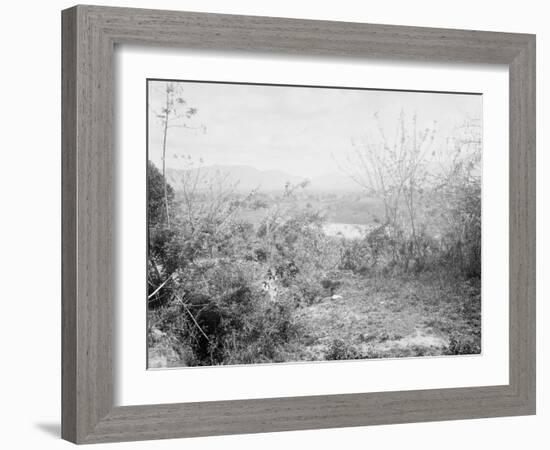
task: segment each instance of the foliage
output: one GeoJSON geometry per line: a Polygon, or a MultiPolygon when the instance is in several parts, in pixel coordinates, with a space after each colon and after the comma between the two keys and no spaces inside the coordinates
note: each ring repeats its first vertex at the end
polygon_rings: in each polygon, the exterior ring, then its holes
{"type": "Polygon", "coordinates": [[[198,269],[202,283],[186,283],[194,287],[195,291],[187,292],[180,285],[176,289],[176,297],[180,301],[173,302],[171,306],[163,310],[154,321],[156,329],[174,335],[183,346],[187,342],[192,351],[192,358],[187,358],[186,365],[202,365],[261,362],[277,359],[282,347],[299,334],[299,330],[293,318],[291,305],[284,302],[270,304],[254,281],[254,263],[235,264],[228,260],[221,260],[198,269]]]}
{"type": "Polygon", "coordinates": [[[442,233],[441,240],[444,259],[448,267],[456,267],[464,276],[480,278],[481,274],[481,138],[481,126],[478,120],[469,119],[458,128],[453,139],[446,148],[451,154],[443,159],[449,162],[444,165],[437,188],[439,194],[434,205],[442,220],[442,233]]]}
{"type": "MultiPolygon", "coordinates": [[[[182,171],[177,193],[153,163],[148,163],[148,229],[149,249],[148,270],[149,342],[150,354],[166,365],[200,365],[241,364],[286,361],[310,332],[303,318],[303,311],[338,301],[341,290],[349,289],[350,280],[362,279],[368,287],[383,279],[387,283],[422,276],[430,277],[430,283],[442,282],[442,274],[454,280],[475,280],[470,289],[461,284],[460,310],[451,310],[473,330],[479,330],[479,281],[481,266],[480,131],[472,121],[460,128],[446,145],[434,150],[435,128],[420,128],[414,115],[409,122],[403,113],[399,118],[396,137],[390,141],[380,126],[378,139],[369,138],[356,153],[356,172],[350,174],[364,189],[364,195],[382,204],[384,217],[367,227],[359,238],[329,236],[325,231],[326,211],[319,207],[320,202],[307,194],[307,182],[285,185],[280,193],[241,192],[224,174],[201,171],[201,163],[188,156],[182,160],[189,170],[182,171]],[[433,170],[437,158],[444,162],[433,170]],[[246,213],[251,213],[256,220],[248,220],[246,213]]],[[[447,346],[438,348],[419,344],[382,351],[373,346],[399,340],[403,336],[381,332],[371,340],[356,345],[334,336],[323,344],[321,357],[330,360],[374,358],[389,354],[401,356],[439,354],[479,353],[480,335],[474,333],[470,340],[450,322],[434,322],[433,329],[450,336],[447,346]]],[[[387,301],[397,313],[407,308],[406,302],[415,295],[408,292],[396,293],[376,305],[383,310],[387,301]]],[[[445,304],[446,300],[426,295],[424,308],[445,304]]],[[[360,300],[365,303],[378,294],[373,291],[360,300]]],[[[339,199],[332,193],[330,201],[337,205],[339,199]]]]}
{"type": "MultiPolygon", "coordinates": [[[[221,176],[196,182],[191,180],[181,197],[171,202],[173,220],[170,226],[154,221],[150,223],[149,268],[150,292],[155,294],[150,300],[152,328],[175,338],[178,348],[185,348],[188,352],[183,356],[187,365],[203,365],[270,361],[279,359],[287,343],[296,339],[300,332],[293,315],[295,305],[312,299],[323,288],[311,286],[317,282],[309,278],[309,270],[319,266],[319,262],[307,258],[314,249],[321,255],[323,234],[314,225],[320,218],[314,213],[292,212],[275,208],[258,230],[235,217],[235,212],[254,202],[254,192],[238,198],[232,186],[225,183],[221,176]],[[280,285],[277,302],[273,303],[262,289],[262,281],[270,271],[280,285]],[[166,279],[170,280],[157,292],[158,286],[166,279]]],[[[291,196],[293,187],[286,186],[285,198],[291,196]]],[[[153,182],[158,181],[153,167],[153,182]]]]}
{"type": "MultiPolygon", "coordinates": [[[[170,82],[165,82],[165,101],[160,110],[155,114],[160,123],[163,137],[162,142],[162,176],[163,182],[164,210],[164,217],[169,228],[171,223],[170,216],[169,193],[166,176],[167,142],[169,129],[174,127],[187,128],[197,128],[191,127],[187,124],[187,120],[197,114],[198,110],[194,107],[188,107],[186,101],[183,96],[183,88],[181,84],[170,82]]],[[[203,126],[199,126],[200,129],[205,130],[203,126]]]]}
{"type": "Polygon", "coordinates": [[[341,339],[333,339],[330,344],[326,353],[325,358],[327,360],[347,360],[360,359],[361,355],[356,348],[341,339]]]}
{"type": "Polygon", "coordinates": [[[451,355],[463,355],[480,354],[481,352],[479,341],[471,337],[469,338],[463,339],[459,337],[451,336],[449,344],[444,350],[444,354],[451,355]]]}
{"type": "Polygon", "coordinates": [[[408,122],[405,113],[401,112],[393,139],[389,139],[376,114],[378,139],[366,134],[359,144],[355,144],[355,151],[349,158],[349,176],[366,191],[367,195],[376,195],[383,201],[385,217],[384,224],[391,228],[401,238],[388,240],[392,254],[392,261],[396,262],[401,251],[401,259],[406,271],[411,259],[421,260],[423,256],[419,243],[418,205],[426,188],[428,177],[427,155],[431,154],[435,135],[435,127],[419,128],[416,113],[408,122]],[[407,245],[402,246],[403,240],[408,240],[407,245]]]}
{"type": "Polygon", "coordinates": [[[359,143],[355,145],[355,151],[348,159],[348,175],[362,187],[366,195],[378,197],[384,205],[384,221],[380,226],[368,231],[361,242],[353,242],[346,246],[342,267],[361,273],[365,273],[374,269],[411,271],[416,272],[441,267],[458,272],[465,277],[481,277],[481,127],[479,121],[470,118],[454,132],[444,145],[436,144],[436,126],[420,128],[415,114],[409,121],[402,111],[397,123],[395,136],[390,140],[378,117],[377,138],[368,135],[359,143]]]}
{"type": "MultiPolygon", "coordinates": [[[[166,222],[166,212],[164,208],[164,178],[158,168],[150,161],[148,161],[147,174],[148,191],[147,212],[149,220],[148,225],[151,227],[157,227],[166,222]]],[[[174,191],[171,185],[167,185],[167,192],[169,204],[172,204],[174,200],[174,191]]]]}

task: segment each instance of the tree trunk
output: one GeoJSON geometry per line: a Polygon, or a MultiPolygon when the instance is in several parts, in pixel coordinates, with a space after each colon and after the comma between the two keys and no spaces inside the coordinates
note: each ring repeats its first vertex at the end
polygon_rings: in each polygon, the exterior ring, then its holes
{"type": "Polygon", "coordinates": [[[166,104],[164,122],[164,127],[162,151],[162,170],[164,193],[164,199],[166,214],[166,220],[169,229],[170,227],[170,217],[168,199],[168,195],[166,175],[166,149],[167,135],[169,116],[169,109],[170,105],[169,100],[169,88],[167,84],[166,91],[166,104]]]}

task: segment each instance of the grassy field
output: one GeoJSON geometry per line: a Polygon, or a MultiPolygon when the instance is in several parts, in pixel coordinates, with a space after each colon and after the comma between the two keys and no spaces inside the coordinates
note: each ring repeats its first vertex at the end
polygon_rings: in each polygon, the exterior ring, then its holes
{"type": "Polygon", "coordinates": [[[461,353],[479,353],[481,349],[480,298],[478,285],[467,282],[452,283],[432,278],[408,278],[403,277],[387,278],[376,277],[368,278],[350,275],[343,279],[343,284],[337,295],[342,298],[326,298],[321,302],[301,310],[299,316],[306,332],[304,338],[306,359],[318,360],[325,359],[387,358],[413,356],[424,356],[461,353]]]}
{"type": "Polygon", "coordinates": [[[272,195],[262,195],[262,203],[266,206],[255,209],[246,208],[242,209],[238,212],[237,218],[241,220],[256,224],[264,218],[266,213],[277,200],[282,208],[290,206],[299,210],[306,210],[319,211],[327,222],[332,223],[340,223],[369,225],[378,222],[383,218],[384,214],[383,206],[380,200],[351,193],[330,194],[326,193],[301,193],[298,198],[294,198],[290,201],[286,200],[275,199],[272,195]]]}

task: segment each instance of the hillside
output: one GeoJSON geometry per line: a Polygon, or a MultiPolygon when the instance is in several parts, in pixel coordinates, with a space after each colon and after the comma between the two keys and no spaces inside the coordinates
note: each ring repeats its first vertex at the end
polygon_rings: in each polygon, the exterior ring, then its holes
{"type": "Polygon", "coordinates": [[[286,183],[296,184],[305,180],[309,180],[308,190],[329,192],[340,191],[359,191],[358,186],[345,175],[337,173],[328,174],[311,178],[298,176],[277,170],[261,170],[247,165],[212,165],[190,170],[172,169],[167,169],[167,179],[170,185],[177,191],[182,190],[184,177],[194,179],[198,176],[202,180],[224,179],[227,184],[238,184],[237,189],[241,191],[248,191],[258,188],[263,192],[282,191],[286,183]]]}

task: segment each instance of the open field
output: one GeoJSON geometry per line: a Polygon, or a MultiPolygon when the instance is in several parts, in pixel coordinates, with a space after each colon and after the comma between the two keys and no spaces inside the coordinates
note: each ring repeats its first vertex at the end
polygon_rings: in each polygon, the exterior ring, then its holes
{"type": "Polygon", "coordinates": [[[319,211],[328,223],[334,223],[368,225],[380,222],[384,216],[383,205],[379,199],[369,198],[356,193],[342,193],[334,194],[323,192],[308,193],[306,188],[305,193],[299,193],[295,199],[281,199],[280,194],[260,195],[261,206],[256,208],[246,208],[239,211],[235,218],[255,224],[259,223],[274,203],[278,201],[283,208],[290,206],[303,210],[319,211]]]}
{"type": "Polygon", "coordinates": [[[452,285],[440,280],[397,277],[391,279],[350,276],[344,282],[337,299],[326,298],[322,302],[304,309],[299,314],[305,329],[305,352],[312,360],[329,359],[381,358],[437,355],[464,352],[479,353],[481,348],[480,307],[479,286],[466,282],[452,285]],[[455,346],[458,341],[470,347],[460,349],[455,346]]]}

